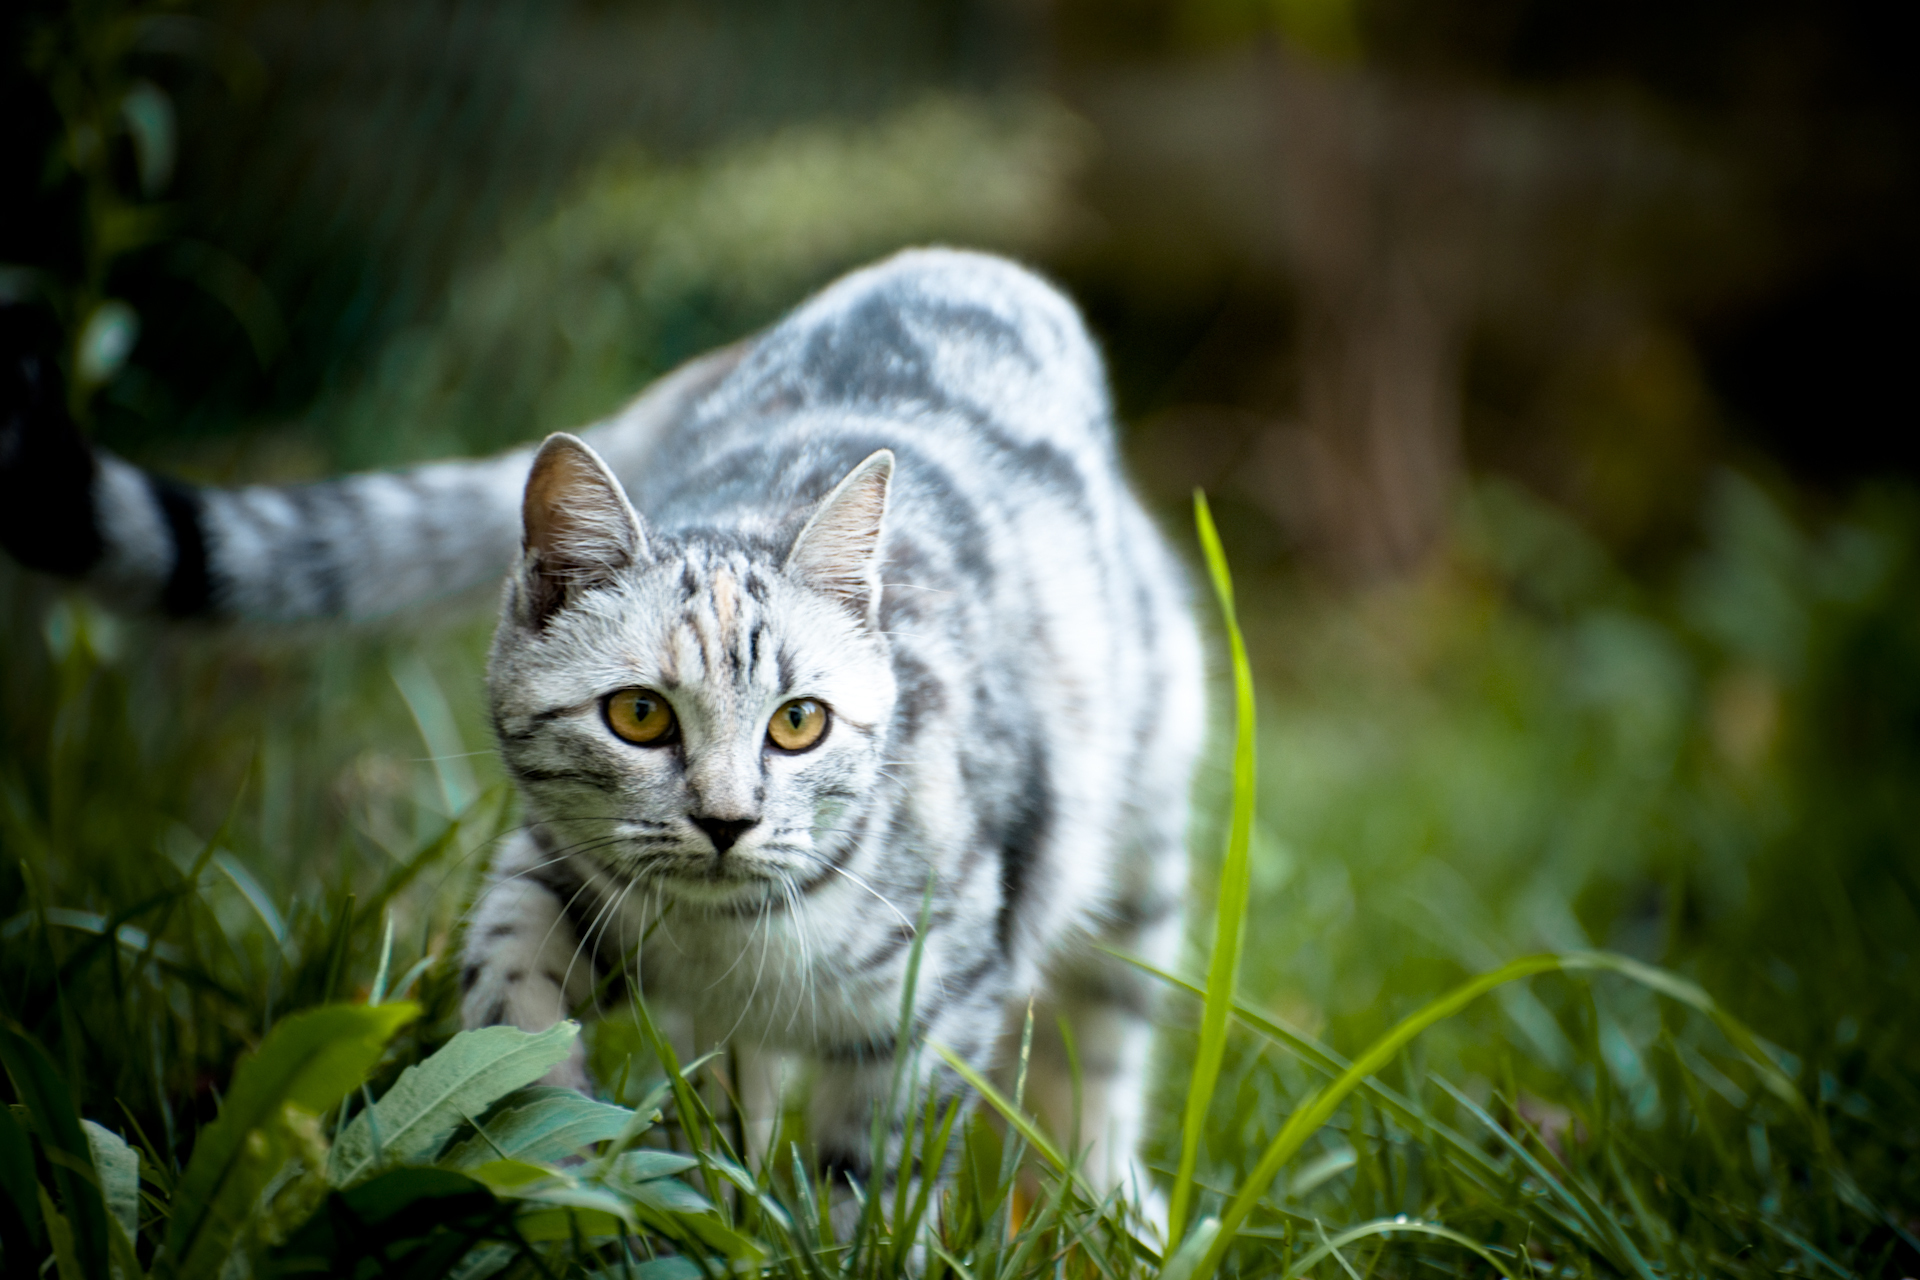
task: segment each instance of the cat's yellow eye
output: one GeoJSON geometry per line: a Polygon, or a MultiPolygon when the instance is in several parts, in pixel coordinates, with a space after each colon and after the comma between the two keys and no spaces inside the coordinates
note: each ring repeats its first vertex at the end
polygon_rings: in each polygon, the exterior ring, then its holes
{"type": "Polygon", "coordinates": [[[604,715],[608,726],[617,736],[630,743],[641,745],[660,744],[670,739],[675,723],[671,708],[663,696],[655,691],[643,688],[631,688],[618,691],[607,698],[604,715]]]}
{"type": "Polygon", "coordinates": [[[787,751],[804,751],[815,745],[821,738],[827,726],[827,711],[824,705],[813,699],[801,698],[786,702],[774,714],[768,726],[768,736],[773,745],[787,751]]]}

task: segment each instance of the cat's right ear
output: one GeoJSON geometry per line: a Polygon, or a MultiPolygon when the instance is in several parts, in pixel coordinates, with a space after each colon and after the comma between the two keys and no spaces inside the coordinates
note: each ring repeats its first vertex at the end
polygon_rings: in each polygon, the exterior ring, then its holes
{"type": "Polygon", "coordinates": [[[545,440],[532,463],[523,501],[522,613],[526,624],[537,631],[579,592],[611,584],[620,572],[647,559],[645,528],[607,465],[593,449],[575,436],[558,432],[545,440]]]}

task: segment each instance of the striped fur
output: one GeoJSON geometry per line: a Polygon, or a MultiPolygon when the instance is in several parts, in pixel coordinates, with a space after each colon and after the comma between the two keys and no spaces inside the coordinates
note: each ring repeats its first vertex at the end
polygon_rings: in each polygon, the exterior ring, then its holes
{"type": "MultiPolygon", "coordinates": [[[[617,973],[682,1014],[699,1049],[729,1040],[745,1061],[742,1085],[765,1113],[795,1063],[813,1077],[814,1132],[827,1161],[869,1177],[867,1133],[893,1070],[892,1052],[915,919],[931,881],[915,1045],[933,1039],[989,1070],[1034,1000],[1036,1043],[1028,1094],[1063,1138],[1072,1128],[1075,1093],[1056,1019],[1072,1025],[1088,1172],[1102,1185],[1124,1178],[1139,1129],[1149,993],[1096,939],[1165,963],[1177,944],[1189,785],[1203,721],[1202,665],[1181,571],[1121,478],[1101,363],[1071,303],[1004,261],[946,250],[911,251],[843,279],[751,343],[695,363],[583,437],[549,441],[526,489],[520,562],[510,570],[488,678],[502,759],[524,792],[527,832],[500,856],[474,913],[465,949],[465,1018],[533,1028],[564,1018],[617,973]],[[641,685],[664,693],[678,736],[667,746],[633,746],[611,732],[602,709],[611,691],[641,685]],[[811,697],[830,711],[816,748],[789,754],[769,745],[767,719],[788,698],[811,697]]],[[[104,459],[94,485],[114,580],[192,610],[265,618],[384,612],[506,567],[520,541],[529,453],[302,489],[175,495],[173,503],[104,459]]],[[[958,1081],[916,1052],[913,1067],[934,1090],[958,1092],[958,1081]]]]}

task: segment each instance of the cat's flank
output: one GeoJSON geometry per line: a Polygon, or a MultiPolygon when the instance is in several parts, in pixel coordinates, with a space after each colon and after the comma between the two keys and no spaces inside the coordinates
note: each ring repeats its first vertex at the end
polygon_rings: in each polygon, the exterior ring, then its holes
{"type": "MultiPolygon", "coordinates": [[[[873,1109],[885,1103],[916,920],[929,900],[912,1032],[991,1070],[1032,1002],[1035,1036],[1027,1097],[1061,1138],[1077,1128],[1088,1175],[1100,1186],[1124,1178],[1140,1129],[1149,991],[1095,941],[1166,964],[1178,942],[1190,776],[1203,729],[1202,661],[1181,572],[1121,477],[1100,359],[1070,303],[1020,267],[978,254],[916,250],[844,278],[757,339],[688,368],[606,425],[523,454],[294,490],[170,491],[104,456],[91,464],[97,579],[157,601],[259,616],[378,611],[468,580],[519,542],[489,663],[488,690],[503,762],[524,793],[528,826],[499,856],[468,926],[463,975],[465,1021],[543,1028],[589,1002],[611,972],[636,979],[651,1003],[680,1011],[700,1049],[732,1044],[750,1109],[769,1117],[784,1064],[810,1064],[812,1131],[823,1160],[869,1180],[873,1109]],[[1079,1089],[1057,1027],[1071,1027],[1079,1089]]],[[[935,1093],[960,1092],[959,1078],[919,1051],[912,1066],[935,1093]]]]}

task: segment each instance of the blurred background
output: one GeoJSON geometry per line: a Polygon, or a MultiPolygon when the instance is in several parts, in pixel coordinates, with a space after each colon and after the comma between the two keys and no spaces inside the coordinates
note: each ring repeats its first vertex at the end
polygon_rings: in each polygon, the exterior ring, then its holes
{"type": "MultiPolygon", "coordinates": [[[[209,0],[161,4],[21,0],[4,17],[0,294],[58,315],[75,408],[96,440],[144,464],[201,481],[293,480],[503,446],[590,421],[684,358],[759,328],[834,275],[902,245],[941,242],[1005,251],[1047,272],[1081,303],[1106,351],[1138,486],[1187,546],[1191,489],[1208,490],[1236,571],[1261,691],[1261,790],[1247,991],[1259,1005],[1348,1050],[1454,980],[1533,949],[1607,947],[1687,973],[1763,1034],[1827,1119],[1862,1197],[1792,1229],[1868,1269],[1920,1230],[1920,458],[1911,372],[1920,278],[1920,116],[1911,11],[1867,2],[1471,0],[209,0]]],[[[354,632],[234,633],[127,618],[5,565],[0,896],[7,1010],[62,1045],[99,1106],[118,1095],[158,1123],[209,1101],[227,1062],[312,968],[301,941],[370,968],[381,906],[399,905],[399,964],[440,953],[503,799],[480,712],[485,600],[354,632]],[[109,980],[87,938],[182,929],[180,964],[221,989],[153,990],[149,1030],[62,996],[109,980]],[[213,865],[190,908],[172,887],[213,865]]],[[[1486,1005],[1425,1051],[1456,1079],[1507,1080],[1552,1113],[1667,1134],[1753,1215],[1794,1212],[1794,1149],[1750,1126],[1731,1151],[1695,1145],[1659,1063],[1693,1054],[1649,996],[1539,984],[1486,1005]]],[[[1204,779],[1197,897],[1205,904],[1225,777],[1204,779]]],[[[1727,1074],[1709,1106],[1748,1117],[1758,1091],[1727,1074]]],[[[1238,1062],[1247,1090],[1278,1068],[1238,1062]]]]}

